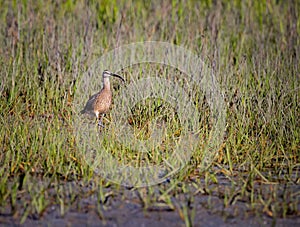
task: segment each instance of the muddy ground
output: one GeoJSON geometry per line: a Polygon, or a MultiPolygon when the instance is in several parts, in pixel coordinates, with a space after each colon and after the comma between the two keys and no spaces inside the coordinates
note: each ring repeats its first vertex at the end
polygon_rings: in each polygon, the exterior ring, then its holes
{"type": "MultiPolygon", "coordinates": [[[[165,190],[172,185],[168,182],[163,185],[155,186],[151,193],[155,199],[150,203],[146,204],[143,196],[149,192],[147,188],[139,189],[128,189],[121,187],[117,190],[110,186],[104,189],[103,198],[99,200],[98,192],[92,185],[88,185],[72,182],[62,182],[62,186],[66,189],[72,187],[73,196],[66,193],[64,200],[64,205],[55,203],[55,190],[50,188],[48,194],[49,204],[44,211],[39,214],[30,210],[23,224],[25,226],[135,226],[185,226],[191,223],[195,226],[295,226],[300,226],[299,205],[298,206],[298,214],[287,215],[285,218],[279,217],[272,217],[272,213],[268,213],[263,207],[254,210],[248,202],[241,199],[233,199],[229,204],[225,206],[221,191],[225,189],[226,185],[225,178],[223,184],[219,184],[218,190],[214,190],[210,193],[200,190],[191,189],[181,193],[178,191],[172,195],[169,205],[163,201],[158,200],[161,188],[165,190]]],[[[0,226],[19,226],[26,208],[24,210],[24,204],[29,197],[26,193],[19,192],[18,197],[18,203],[20,204],[15,206],[14,211],[9,203],[0,210],[0,226]]],[[[299,185],[294,185],[289,190],[297,193],[300,189],[299,185]]]]}

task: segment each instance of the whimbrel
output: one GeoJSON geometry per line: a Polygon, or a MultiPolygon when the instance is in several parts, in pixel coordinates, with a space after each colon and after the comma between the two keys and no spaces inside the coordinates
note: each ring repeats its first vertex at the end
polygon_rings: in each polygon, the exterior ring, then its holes
{"type": "Polygon", "coordinates": [[[87,114],[95,116],[98,121],[98,126],[104,127],[102,123],[102,120],[105,114],[109,109],[111,105],[112,101],[112,94],[110,86],[110,82],[109,77],[112,76],[116,77],[120,79],[124,82],[125,82],[124,78],[116,74],[112,73],[107,70],[104,70],[102,75],[103,83],[103,87],[100,92],[97,93],[91,96],[89,100],[87,102],[84,108],[81,112],[81,114],[87,114]],[[99,120],[99,115],[101,115],[101,117],[99,120]]]}

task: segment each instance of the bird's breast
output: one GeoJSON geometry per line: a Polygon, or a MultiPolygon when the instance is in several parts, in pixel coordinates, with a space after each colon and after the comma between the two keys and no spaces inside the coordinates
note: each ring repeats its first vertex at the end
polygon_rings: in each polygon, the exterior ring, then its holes
{"type": "Polygon", "coordinates": [[[96,101],[95,104],[94,109],[98,111],[100,113],[104,113],[108,111],[111,105],[112,101],[112,94],[110,90],[106,89],[103,89],[98,96],[96,101]]]}

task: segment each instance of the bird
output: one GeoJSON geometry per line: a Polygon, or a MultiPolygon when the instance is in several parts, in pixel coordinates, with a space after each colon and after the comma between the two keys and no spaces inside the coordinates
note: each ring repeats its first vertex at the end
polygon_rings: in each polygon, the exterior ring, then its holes
{"type": "Polygon", "coordinates": [[[109,79],[111,76],[116,77],[120,79],[124,82],[125,82],[124,78],[117,74],[111,72],[107,70],[104,70],[102,74],[102,80],[103,86],[101,90],[97,93],[91,96],[87,102],[84,108],[80,113],[83,114],[88,114],[94,116],[95,116],[98,121],[98,126],[100,127],[104,127],[103,123],[102,125],[102,120],[104,116],[108,111],[111,105],[112,101],[112,94],[110,86],[110,79],[109,79]],[[100,119],[99,120],[99,115],[101,115],[100,119]]]}

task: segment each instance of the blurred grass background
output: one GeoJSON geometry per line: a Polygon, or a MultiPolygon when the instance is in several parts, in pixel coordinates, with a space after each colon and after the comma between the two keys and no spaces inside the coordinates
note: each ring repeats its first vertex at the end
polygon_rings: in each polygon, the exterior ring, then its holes
{"type": "MultiPolygon", "coordinates": [[[[299,188],[300,112],[299,101],[300,73],[299,75],[300,23],[299,17],[300,7],[299,1],[264,0],[260,1],[245,0],[221,1],[128,1],[119,0],[107,1],[70,1],[0,1],[0,110],[0,176],[0,210],[20,217],[23,223],[30,214],[42,215],[50,205],[59,205],[62,215],[80,193],[70,187],[65,191],[60,188],[61,182],[96,182],[95,188],[101,198],[101,189],[109,183],[99,180],[77,154],[75,141],[72,131],[72,99],[76,90],[76,83],[82,74],[95,60],[108,51],[121,45],[141,41],[164,41],[182,46],[205,58],[207,64],[211,65],[225,96],[227,107],[227,126],[226,135],[218,157],[213,164],[218,170],[211,169],[204,173],[197,172],[197,163],[201,162],[201,149],[196,153],[186,171],[178,176],[179,180],[188,184],[192,178],[195,183],[194,187],[205,188],[204,193],[215,193],[209,184],[218,184],[217,174],[223,173],[231,183],[230,190],[218,191],[226,207],[238,200],[246,201],[251,208],[272,217],[283,217],[299,215],[299,192],[289,189],[289,185],[299,188]],[[260,184],[269,186],[269,194],[257,186],[260,184]],[[207,184],[201,184],[196,179],[204,179],[207,184]],[[49,193],[49,188],[54,189],[54,193],[49,193]],[[66,196],[66,192],[75,197],[66,196]]],[[[117,186],[110,186],[116,191],[121,189],[117,186]]],[[[165,192],[164,196],[172,196],[165,192]]]]}

